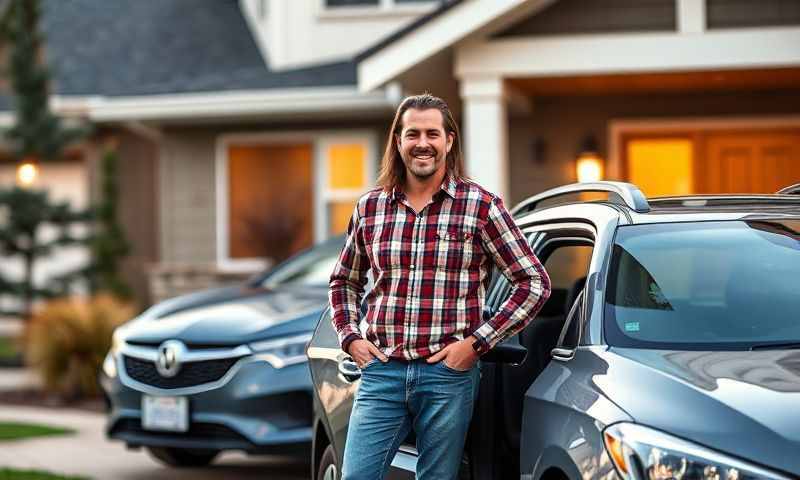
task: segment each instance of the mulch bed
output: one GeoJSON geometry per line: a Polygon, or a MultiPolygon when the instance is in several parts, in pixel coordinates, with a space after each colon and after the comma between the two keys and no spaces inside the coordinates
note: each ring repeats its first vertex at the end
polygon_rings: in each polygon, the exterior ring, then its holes
{"type": "Polygon", "coordinates": [[[19,390],[6,390],[0,391],[0,404],[51,408],[56,409],[71,408],[99,413],[106,413],[106,408],[105,403],[101,397],[92,397],[76,400],[70,400],[62,398],[60,396],[44,392],[38,389],[21,389],[19,390]]]}

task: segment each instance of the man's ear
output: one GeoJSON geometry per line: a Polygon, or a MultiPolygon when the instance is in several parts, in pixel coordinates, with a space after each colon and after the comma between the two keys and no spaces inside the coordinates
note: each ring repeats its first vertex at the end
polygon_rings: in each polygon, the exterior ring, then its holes
{"type": "Polygon", "coordinates": [[[454,132],[450,132],[447,134],[446,153],[449,153],[454,143],[455,138],[455,134],[454,132]]]}
{"type": "Polygon", "coordinates": [[[401,145],[400,138],[398,134],[393,134],[394,139],[396,146],[399,152],[401,145]]]}

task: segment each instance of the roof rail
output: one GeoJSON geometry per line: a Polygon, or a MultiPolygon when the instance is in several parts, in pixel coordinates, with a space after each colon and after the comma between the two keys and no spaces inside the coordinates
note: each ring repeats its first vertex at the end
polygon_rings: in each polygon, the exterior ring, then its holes
{"type": "Polygon", "coordinates": [[[671,196],[659,197],[648,199],[651,206],[655,208],[686,207],[736,206],[758,204],[765,204],[777,206],[796,205],[800,202],[800,198],[793,198],[789,196],[781,196],[770,194],[725,194],[721,195],[709,194],[701,195],[679,196],[671,196]]]}
{"type": "Polygon", "coordinates": [[[784,188],[778,191],[777,194],[799,195],[800,195],[800,183],[796,183],[798,184],[791,185],[784,188]]]}
{"type": "MultiPolygon", "coordinates": [[[[510,213],[514,215],[525,213],[536,210],[539,203],[553,198],[570,194],[589,192],[603,192],[615,194],[622,199],[623,204],[637,212],[642,213],[650,212],[650,206],[646,198],[639,188],[632,184],[623,182],[600,181],[598,182],[590,182],[576,183],[563,186],[548,190],[527,199],[513,208],[510,213]]],[[[610,200],[614,203],[621,204],[612,200],[610,200]]]]}

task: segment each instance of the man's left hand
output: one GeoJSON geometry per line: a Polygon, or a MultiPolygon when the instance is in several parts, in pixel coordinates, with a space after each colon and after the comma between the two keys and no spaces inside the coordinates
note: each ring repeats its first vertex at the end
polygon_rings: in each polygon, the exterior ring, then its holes
{"type": "Polygon", "coordinates": [[[468,336],[466,339],[449,344],[440,351],[433,355],[427,358],[427,362],[431,364],[443,361],[447,367],[457,370],[466,371],[472,368],[479,358],[479,356],[472,346],[472,344],[476,339],[472,336],[468,336]]]}

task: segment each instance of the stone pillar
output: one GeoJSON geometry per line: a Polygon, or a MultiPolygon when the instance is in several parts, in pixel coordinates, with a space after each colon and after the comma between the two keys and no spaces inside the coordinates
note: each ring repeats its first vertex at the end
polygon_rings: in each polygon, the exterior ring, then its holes
{"type": "Polygon", "coordinates": [[[502,78],[498,76],[470,77],[461,79],[461,94],[463,106],[463,120],[462,145],[465,151],[466,174],[485,188],[501,197],[505,203],[509,203],[508,154],[508,140],[506,98],[506,92],[502,78]]]}

